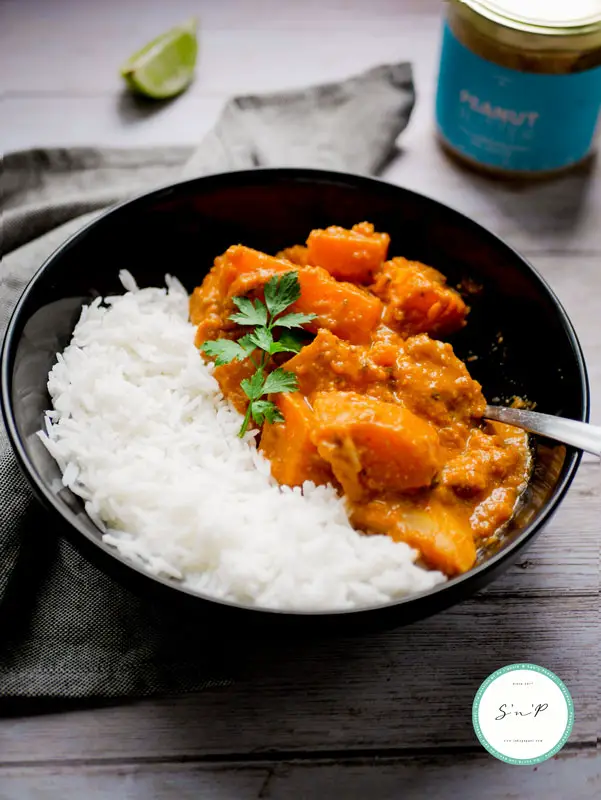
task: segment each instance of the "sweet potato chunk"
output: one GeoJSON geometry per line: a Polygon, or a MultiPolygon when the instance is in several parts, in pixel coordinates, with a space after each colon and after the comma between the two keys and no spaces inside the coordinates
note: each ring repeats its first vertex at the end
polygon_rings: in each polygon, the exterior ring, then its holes
{"type": "Polygon", "coordinates": [[[393,386],[390,381],[389,371],[376,363],[372,358],[372,348],[362,345],[352,345],[340,339],[329,331],[321,329],[311,344],[304,347],[286,363],[286,369],[297,376],[300,391],[310,398],[315,392],[352,390],[364,392],[382,399],[394,400],[393,386]]]}
{"type": "Polygon", "coordinates": [[[460,295],[454,290],[446,285],[446,280],[442,274],[428,266],[402,258],[393,258],[382,266],[370,288],[385,304],[384,323],[402,335],[407,336],[425,333],[435,336],[446,335],[463,327],[468,309],[460,295]]]}
{"type": "Polygon", "coordinates": [[[304,397],[297,393],[277,395],[277,404],[284,417],[284,422],[271,424],[266,423],[262,432],[260,448],[265,456],[271,463],[271,475],[281,484],[291,486],[301,486],[306,480],[319,484],[331,483],[333,478],[329,465],[319,455],[316,447],[312,442],[315,426],[314,414],[304,397]]]}
{"type": "Polygon", "coordinates": [[[290,307],[292,311],[317,314],[316,319],[307,325],[307,329],[316,331],[320,328],[326,328],[347,341],[360,343],[368,341],[372,330],[378,325],[382,311],[381,301],[366,291],[349,283],[335,281],[326,270],[316,267],[297,267],[289,262],[259,253],[248,248],[236,247],[227,251],[226,256],[232,264],[232,274],[237,275],[230,284],[228,294],[229,298],[255,293],[260,294],[263,286],[272,276],[293,270],[297,270],[302,297],[290,307]]]}
{"type": "Polygon", "coordinates": [[[213,268],[200,287],[195,290],[190,301],[191,321],[198,326],[195,342],[197,347],[209,338],[217,338],[220,330],[226,331],[236,327],[227,319],[234,309],[231,298],[250,294],[261,295],[263,286],[275,275],[297,270],[301,289],[301,298],[291,307],[291,311],[317,314],[317,318],[307,328],[316,332],[320,328],[326,328],[342,338],[352,342],[361,343],[369,341],[371,332],[379,323],[382,312],[382,305],[379,299],[365,290],[345,282],[338,282],[325,270],[318,267],[299,267],[284,259],[277,258],[240,245],[229,248],[224,255],[217,259],[213,268]]]}
{"type": "Polygon", "coordinates": [[[235,360],[227,364],[215,367],[214,376],[218,383],[223,394],[241,414],[245,414],[248,404],[248,398],[240,386],[241,381],[252,376],[256,369],[249,360],[245,358],[244,362],[235,360]]]}
{"type": "Polygon", "coordinates": [[[215,259],[213,267],[205,277],[202,284],[194,289],[189,302],[189,314],[191,323],[198,326],[195,341],[197,348],[205,341],[219,337],[223,330],[234,326],[227,322],[227,315],[223,316],[226,304],[226,298],[224,294],[224,282],[227,269],[227,263],[222,255],[215,259]]]}
{"type": "Polygon", "coordinates": [[[229,292],[231,286],[240,276],[250,272],[258,273],[262,270],[267,270],[266,280],[277,272],[287,272],[294,268],[290,263],[242,246],[232,246],[223,254],[215,259],[213,267],[204,279],[202,285],[195,288],[190,299],[190,321],[197,326],[195,344],[198,348],[207,340],[219,338],[224,333],[235,333],[237,326],[229,320],[229,315],[235,311],[229,292]]]}
{"type": "Polygon", "coordinates": [[[450,577],[466,572],[473,566],[476,560],[476,549],[469,524],[459,515],[435,500],[421,504],[405,501],[401,498],[398,502],[375,500],[368,503],[352,505],[351,520],[353,525],[367,533],[386,534],[396,541],[402,541],[418,550],[425,565],[443,572],[450,577]]]}
{"type": "Polygon", "coordinates": [[[298,311],[318,314],[313,326],[316,331],[320,326],[331,331],[341,338],[359,344],[369,341],[370,335],[379,323],[382,312],[381,301],[366,291],[349,283],[336,281],[324,270],[318,267],[299,269],[299,280],[301,288],[301,297],[295,305],[298,311]]]}
{"type": "MultiPolygon", "coordinates": [[[[441,485],[449,488],[460,497],[467,498],[477,497],[491,491],[495,485],[504,481],[508,476],[519,474],[525,448],[507,443],[499,436],[475,428],[471,433],[464,451],[446,464],[441,474],[441,485]]],[[[518,436],[524,432],[517,431],[518,436]]]]}
{"type": "Polygon", "coordinates": [[[307,256],[310,263],[324,268],[335,278],[356,283],[370,283],[375,272],[386,259],[390,238],[388,234],[375,232],[372,224],[364,222],[354,226],[349,230],[334,225],[324,230],[318,229],[312,231],[307,240],[307,256]]]}
{"type": "Polygon", "coordinates": [[[449,461],[441,472],[438,490],[441,495],[446,491],[470,502],[473,511],[469,520],[474,537],[489,537],[512,516],[518,499],[526,485],[531,463],[527,433],[502,423],[488,423],[484,430],[474,429],[471,433],[465,448],[459,455],[449,461]]]}
{"type": "Polygon", "coordinates": [[[298,266],[313,266],[309,258],[308,248],[302,245],[296,245],[280,251],[276,254],[276,258],[285,259],[298,266]]]}
{"type": "Polygon", "coordinates": [[[285,273],[295,269],[295,265],[291,262],[284,258],[278,258],[242,245],[233,245],[224,253],[223,258],[226,266],[224,280],[222,284],[222,290],[230,294],[231,285],[239,278],[250,273],[260,273],[264,272],[270,277],[278,273],[285,273]]]}
{"type": "Polygon", "coordinates": [[[480,384],[471,377],[465,365],[455,354],[450,344],[431,339],[425,334],[406,339],[403,349],[398,351],[393,373],[399,398],[411,411],[436,425],[444,445],[452,450],[464,445],[472,420],[482,417],[486,405],[480,384]]]}
{"type": "Polygon", "coordinates": [[[358,501],[374,492],[400,492],[429,486],[442,465],[442,453],[435,428],[403,407],[352,392],[327,392],[315,394],[313,404],[318,427],[313,440],[321,456],[331,464],[333,472],[349,498],[358,501]]]}
{"type": "Polygon", "coordinates": [[[228,320],[229,315],[235,310],[231,302],[231,287],[240,277],[252,273],[263,278],[254,277],[261,285],[276,273],[284,273],[295,269],[294,265],[283,259],[278,259],[247,247],[236,245],[231,247],[222,255],[215,259],[213,267],[204,279],[202,285],[194,289],[190,299],[190,321],[198,327],[195,343],[197,347],[209,339],[218,338],[222,331],[233,330],[237,327],[228,320]]]}

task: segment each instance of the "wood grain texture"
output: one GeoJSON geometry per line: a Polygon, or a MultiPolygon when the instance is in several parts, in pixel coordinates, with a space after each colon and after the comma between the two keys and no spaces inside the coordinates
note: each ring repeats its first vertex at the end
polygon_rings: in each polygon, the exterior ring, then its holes
{"type": "Polygon", "coordinates": [[[525,780],[531,789],[530,797],[544,797],[550,800],[590,800],[601,793],[601,778],[597,755],[594,751],[564,752],[559,756],[535,767],[511,768],[486,754],[419,757],[395,759],[328,760],[214,764],[134,764],[86,767],[76,766],[0,770],[3,796],[7,800],[75,800],[92,795],[97,800],[124,798],[128,800],[171,800],[175,797],[187,800],[209,797],[214,800],[326,800],[341,798],[348,800],[425,800],[444,800],[476,797],[480,800],[513,800],[526,797],[523,793],[525,780]]]}
{"type": "Polygon", "coordinates": [[[226,97],[200,97],[191,94],[180,97],[170,105],[149,105],[120,90],[115,96],[52,97],[44,94],[38,97],[24,96],[5,97],[2,102],[2,129],[0,133],[0,144],[5,152],[32,147],[65,147],[77,145],[116,147],[150,147],[156,145],[188,145],[200,142],[216,121],[226,97]]]}
{"type": "MultiPolygon", "coordinates": [[[[259,648],[251,641],[230,644],[238,678],[233,687],[198,695],[0,721],[0,799],[93,798],[299,798],[459,798],[485,800],[544,797],[560,800],[588,800],[601,794],[596,738],[598,733],[599,616],[601,469],[586,457],[572,488],[550,525],[517,564],[482,594],[434,618],[394,632],[360,639],[259,648]],[[535,769],[509,767],[484,754],[474,736],[470,716],[474,692],[489,672],[520,659],[550,667],[564,679],[574,698],[577,719],[567,750],[535,769]]],[[[191,144],[199,141],[214,123],[225,100],[232,94],[269,91],[342,78],[378,63],[409,59],[414,65],[418,99],[412,122],[399,141],[399,154],[385,174],[386,179],[440,200],[475,218],[527,255],[559,296],[575,324],[590,370],[593,421],[601,425],[601,166],[594,162],[556,181],[528,184],[492,181],[460,167],[444,155],[435,141],[433,114],[442,6],[439,0],[193,0],[104,0],[103,4],[73,0],[0,0],[0,89],[3,93],[0,146],[4,151],[30,146],[191,144]],[[140,104],[120,90],[118,64],[143,42],[194,13],[201,19],[201,53],[197,79],[190,91],[171,104],[140,104]]]]}
{"type": "MultiPolygon", "coordinates": [[[[367,18],[358,16],[359,3],[351,3],[352,12],[326,13],[333,3],[286,3],[292,11],[297,10],[297,22],[289,20],[284,23],[275,11],[282,3],[271,3],[271,13],[257,11],[257,2],[240,4],[231,24],[213,18],[216,3],[178,2],[151,7],[151,14],[134,14],[131,2],[120,3],[110,0],[105,5],[57,0],[37,2],[25,0],[7,25],[14,44],[8,52],[0,52],[0,74],[9,96],[26,94],[37,95],[47,92],[56,96],[113,95],[122,85],[118,72],[120,64],[148,40],[195,13],[200,18],[199,55],[196,78],[188,93],[205,95],[280,90],[284,88],[340,79],[380,63],[403,60],[426,63],[421,52],[427,42],[436,51],[440,30],[434,18],[441,16],[442,3],[424,2],[421,13],[408,13],[402,0],[390,6],[390,15],[380,15],[377,2],[367,18]],[[48,27],[60,31],[61,24],[67,24],[72,35],[47,37],[48,27]],[[44,47],[38,46],[41,36],[46,36],[44,47]],[[326,16],[316,9],[323,6],[326,16]]],[[[429,70],[436,70],[436,58],[429,57],[427,63],[429,70]]]]}
{"type": "Polygon", "coordinates": [[[562,676],[575,702],[575,724],[570,744],[595,742],[598,723],[596,677],[599,669],[597,594],[528,598],[490,594],[485,601],[466,602],[429,620],[389,633],[362,638],[286,645],[278,642],[259,647],[253,640],[232,643],[231,658],[238,670],[234,686],[189,697],[171,698],[91,711],[4,720],[0,726],[0,751],[3,763],[39,761],[82,760],[196,757],[225,754],[319,751],[368,750],[375,753],[456,746],[479,748],[471,725],[471,707],[475,693],[486,676],[503,665],[523,661],[541,664],[562,676]]]}

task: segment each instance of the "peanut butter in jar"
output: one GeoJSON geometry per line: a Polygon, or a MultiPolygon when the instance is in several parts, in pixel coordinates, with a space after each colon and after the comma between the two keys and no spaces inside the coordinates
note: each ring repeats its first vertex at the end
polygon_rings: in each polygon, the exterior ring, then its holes
{"type": "Polygon", "coordinates": [[[450,0],[445,25],[436,106],[438,133],[444,148],[457,157],[482,170],[505,176],[538,177],[562,172],[587,158],[593,152],[601,127],[601,0],[450,0]]]}

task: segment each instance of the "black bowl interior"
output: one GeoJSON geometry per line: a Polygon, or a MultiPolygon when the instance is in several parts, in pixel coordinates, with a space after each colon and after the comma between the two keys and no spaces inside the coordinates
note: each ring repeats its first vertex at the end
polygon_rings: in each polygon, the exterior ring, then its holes
{"type": "MultiPolygon", "coordinates": [[[[28,287],[14,315],[5,342],[3,356],[3,407],[14,448],[38,495],[75,526],[76,537],[91,558],[103,558],[104,568],[114,567],[119,559],[100,541],[99,532],[84,513],[81,501],[61,485],[59,469],[37,438],[44,410],[50,406],[45,384],[56,353],[67,345],[82,304],[97,296],[122,292],[117,271],[127,267],[141,286],[163,285],[165,273],[173,273],[191,290],[201,282],[216,255],[238,242],[270,252],[304,241],[310,229],[335,224],[348,226],[365,219],[391,234],[391,253],[433,265],[447,275],[451,284],[470,288],[470,324],[451,340],[459,356],[467,360],[472,375],[481,382],[488,400],[504,401],[516,395],[535,402],[540,411],[576,419],[588,419],[588,393],[586,373],[579,346],[563,308],[537,273],[510,247],[469,219],[427,198],[380,181],[311,170],[256,170],[197,179],[152,193],[114,209],[73,238],[51,257],[28,287]]],[[[552,512],[574,474],[579,458],[578,452],[540,439],[534,442],[535,468],[530,487],[511,526],[496,552],[484,553],[480,567],[426,596],[393,604],[406,606],[400,616],[409,620],[449,605],[487,582],[496,571],[507,566],[552,512]]],[[[122,577],[131,582],[136,569],[120,567],[122,577]]]]}

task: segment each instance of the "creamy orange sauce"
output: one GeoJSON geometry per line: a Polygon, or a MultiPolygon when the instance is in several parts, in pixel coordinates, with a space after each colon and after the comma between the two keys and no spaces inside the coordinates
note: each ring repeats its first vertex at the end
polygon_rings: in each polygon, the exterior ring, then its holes
{"type": "MultiPolygon", "coordinates": [[[[302,294],[291,310],[317,315],[307,326],[307,343],[297,355],[278,357],[278,363],[297,376],[299,392],[273,396],[285,421],[262,426],[259,447],[271,463],[273,476],[282,484],[300,487],[305,481],[333,484],[346,498],[352,524],[366,533],[386,534],[417,549],[423,562],[452,576],[469,570],[475,563],[479,546],[496,534],[511,517],[528,480],[530,460],[526,433],[501,423],[482,423],[485,401],[480,387],[449,345],[438,338],[465,326],[469,308],[437,269],[401,258],[387,260],[388,234],[376,232],[370,223],[361,223],[348,230],[335,227],[310,232],[306,246],[296,245],[272,256],[236,244],[225,252],[190,298],[190,320],[197,326],[195,342],[199,348],[208,338],[239,338],[243,331],[227,318],[235,310],[232,297],[261,297],[264,284],[274,275],[297,271],[302,294]]],[[[244,414],[248,402],[239,382],[254,371],[248,360],[216,367],[214,373],[225,396],[244,414]]]]}

